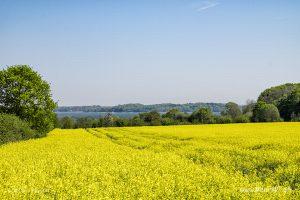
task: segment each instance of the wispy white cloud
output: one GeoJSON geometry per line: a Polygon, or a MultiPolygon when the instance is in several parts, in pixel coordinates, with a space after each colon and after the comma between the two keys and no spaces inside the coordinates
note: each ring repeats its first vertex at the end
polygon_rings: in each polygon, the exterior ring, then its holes
{"type": "Polygon", "coordinates": [[[203,1],[201,4],[196,10],[199,12],[209,9],[215,7],[219,5],[219,3],[214,1],[203,1]]]}

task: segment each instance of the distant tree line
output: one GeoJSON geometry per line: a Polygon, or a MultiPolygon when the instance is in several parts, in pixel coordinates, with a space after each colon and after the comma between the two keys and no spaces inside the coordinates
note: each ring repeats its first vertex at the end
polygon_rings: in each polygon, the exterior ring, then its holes
{"type": "MultiPolygon", "coordinates": [[[[79,128],[111,127],[139,126],[157,126],[164,125],[162,126],[173,125],[183,125],[198,124],[231,123],[235,122],[239,123],[246,122],[250,122],[249,118],[243,115],[239,115],[234,113],[236,108],[229,107],[232,103],[228,104],[228,112],[223,112],[221,116],[217,115],[214,115],[210,108],[200,108],[190,114],[182,112],[178,109],[172,109],[165,113],[161,114],[156,111],[152,111],[139,114],[131,118],[121,118],[113,115],[109,113],[104,117],[94,118],[90,117],[74,118],[68,116],[64,117],[59,120],[59,127],[64,129],[79,128]]],[[[237,104],[233,104],[235,105],[241,114],[239,106],[237,104]]]]}
{"type": "Polygon", "coordinates": [[[172,109],[177,109],[183,112],[189,113],[194,111],[200,107],[210,108],[214,113],[220,113],[223,109],[224,111],[225,104],[219,103],[197,103],[177,104],[166,103],[162,104],[145,105],[141,104],[128,104],[113,106],[101,106],[97,105],[91,106],[70,106],[58,107],[55,112],[74,112],[78,111],[85,112],[112,112],[110,113],[117,112],[150,112],[154,110],[160,112],[166,112],[172,109]]]}
{"type": "Polygon", "coordinates": [[[294,84],[290,83],[269,88],[262,92],[256,101],[249,101],[242,107],[232,101],[226,104],[205,103],[185,104],[159,104],[153,105],[129,104],[110,107],[89,106],[85,107],[62,107],[58,109],[61,111],[79,111],[116,112],[142,112],[131,118],[122,118],[107,114],[106,116],[98,118],[91,118],[87,117],[75,119],[68,117],[58,119],[54,111],[57,106],[53,100],[51,94],[50,85],[36,72],[26,65],[16,65],[0,70],[0,144],[8,142],[41,137],[45,136],[49,131],[56,127],[61,128],[79,128],[102,127],[144,126],[203,124],[214,124],[260,122],[293,121],[300,121],[300,83],[294,84]],[[221,115],[215,115],[214,112],[221,112],[221,115]],[[164,115],[159,113],[164,111],[164,115]]]}
{"type": "Polygon", "coordinates": [[[76,119],[69,117],[63,117],[58,122],[58,126],[62,128],[80,128],[103,127],[113,127],[136,126],[182,125],[197,124],[217,124],[238,123],[261,122],[297,121],[300,121],[300,84],[286,84],[270,88],[261,93],[257,101],[247,101],[246,105],[240,106],[234,102],[230,102],[224,105],[221,115],[215,115],[210,107],[201,107],[190,114],[183,112],[177,108],[170,109],[166,113],[162,114],[157,111],[153,111],[141,113],[131,118],[122,118],[114,116],[109,113],[104,117],[97,118],[85,117],[76,119]]]}

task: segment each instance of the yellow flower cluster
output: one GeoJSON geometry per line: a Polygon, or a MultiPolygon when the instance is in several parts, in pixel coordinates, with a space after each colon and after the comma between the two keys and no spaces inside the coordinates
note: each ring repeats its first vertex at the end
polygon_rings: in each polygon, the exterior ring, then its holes
{"type": "Polygon", "coordinates": [[[300,123],[258,123],[250,124],[204,125],[156,127],[107,128],[66,130],[55,129],[45,138],[8,144],[0,146],[0,199],[300,199],[300,123]]]}

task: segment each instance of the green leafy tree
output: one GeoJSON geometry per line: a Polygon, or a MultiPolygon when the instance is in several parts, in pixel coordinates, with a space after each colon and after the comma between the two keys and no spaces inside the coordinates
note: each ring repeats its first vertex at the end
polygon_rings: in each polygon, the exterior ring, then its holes
{"type": "MultiPolygon", "coordinates": [[[[162,118],[168,118],[172,120],[174,124],[183,123],[181,122],[186,122],[188,118],[187,114],[186,114],[182,112],[178,110],[180,109],[172,109],[170,110],[164,114],[163,113],[162,118]]],[[[164,124],[170,123],[168,121],[167,123],[168,119],[164,124]]]]}
{"type": "Polygon", "coordinates": [[[172,109],[170,110],[161,116],[164,118],[166,118],[175,119],[177,115],[181,113],[178,109],[172,109]]]}
{"type": "Polygon", "coordinates": [[[141,119],[145,122],[145,124],[153,126],[156,126],[161,125],[161,119],[160,114],[156,111],[152,111],[147,113],[142,113],[139,115],[141,119]]]}
{"type": "Polygon", "coordinates": [[[165,117],[161,119],[161,124],[164,126],[173,125],[177,125],[178,123],[179,122],[175,120],[170,118],[165,117]]]}
{"type": "Polygon", "coordinates": [[[53,124],[54,122],[54,128],[61,128],[60,120],[59,119],[56,113],[54,116],[53,124]]]}
{"type": "Polygon", "coordinates": [[[291,121],[294,122],[300,122],[300,114],[298,113],[299,114],[292,113],[291,117],[291,121]]]}
{"type": "Polygon", "coordinates": [[[253,112],[253,117],[252,117],[254,122],[274,122],[279,121],[281,120],[279,112],[277,107],[276,106],[272,104],[268,104],[264,102],[260,101],[259,102],[258,101],[254,107],[253,112]]]}
{"type": "Polygon", "coordinates": [[[65,117],[64,117],[60,120],[61,128],[66,129],[70,129],[74,128],[74,123],[75,123],[73,119],[74,118],[72,118],[68,116],[67,116],[65,117]]]}
{"type": "Polygon", "coordinates": [[[251,120],[249,116],[245,114],[244,114],[242,115],[241,115],[235,118],[234,121],[236,123],[249,123],[251,120]]]}
{"type": "Polygon", "coordinates": [[[237,104],[233,102],[229,102],[225,105],[225,109],[221,114],[224,116],[229,116],[233,119],[234,119],[240,116],[241,114],[242,116],[242,113],[238,105],[239,104],[237,104]]]}
{"type": "Polygon", "coordinates": [[[294,84],[290,83],[286,83],[288,84],[285,84],[269,88],[262,92],[258,98],[258,101],[262,101],[267,103],[269,104],[273,104],[277,106],[281,100],[286,98],[289,95],[297,88],[300,88],[300,83],[294,84]]]}
{"type": "Polygon", "coordinates": [[[97,120],[94,119],[90,117],[81,117],[83,118],[78,118],[76,121],[74,126],[76,127],[74,128],[93,128],[97,126],[97,120]]]}
{"type": "Polygon", "coordinates": [[[25,65],[16,65],[0,71],[0,112],[16,115],[29,123],[30,127],[38,131],[39,136],[43,136],[50,130],[54,127],[55,115],[54,110],[56,107],[56,103],[52,99],[50,88],[49,84],[36,72],[32,70],[29,66],[25,65]]]}
{"type": "Polygon", "coordinates": [[[226,124],[234,122],[233,121],[231,117],[227,116],[214,116],[214,119],[215,123],[220,124],[226,124]]]}
{"type": "Polygon", "coordinates": [[[114,121],[114,125],[117,127],[124,127],[129,125],[129,120],[125,118],[115,118],[114,121]]]}
{"type": "Polygon", "coordinates": [[[280,112],[281,117],[284,118],[285,121],[289,121],[296,118],[300,115],[300,88],[298,89],[296,89],[289,95],[284,99],[282,99],[279,103],[278,108],[280,112]]]}
{"type": "Polygon", "coordinates": [[[103,117],[99,117],[101,118],[98,118],[97,125],[97,127],[103,127],[104,122],[104,118],[103,117]]]}
{"type": "Polygon", "coordinates": [[[242,111],[243,115],[246,115],[251,118],[253,114],[253,110],[256,103],[254,100],[249,100],[245,103],[247,104],[242,107],[242,111]]]}
{"type": "Polygon", "coordinates": [[[207,124],[215,122],[214,121],[214,117],[212,112],[210,108],[201,108],[191,114],[190,119],[189,117],[190,122],[195,123],[207,124]]]}
{"type": "Polygon", "coordinates": [[[140,117],[141,116],[135,116],[131,118],[129,122],[130,126],[141,126],[145,125],[144,122],[140,117]]]}

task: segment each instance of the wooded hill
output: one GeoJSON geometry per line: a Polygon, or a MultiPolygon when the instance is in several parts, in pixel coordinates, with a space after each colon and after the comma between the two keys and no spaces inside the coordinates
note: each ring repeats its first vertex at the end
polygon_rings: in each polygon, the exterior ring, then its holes
{"type": "Polygon", "coordinates": [[[182,112],[193,112],[199,108],[209,108],[215,113],[219,113],[223,111],[225,107],[225,104],[221,103],[195,103],[177,104],[166,103],[162,104],[145,105],[141,104],[128,104],[113,106],[102,106],[98,105],[88,106],[66,106],[58,107],[55,112],[74,112],[78,111],[87,112],[149,112],[154,110],[158,112],[166,112],[172,109],[177,109],[181,111],[182,112]]]}

